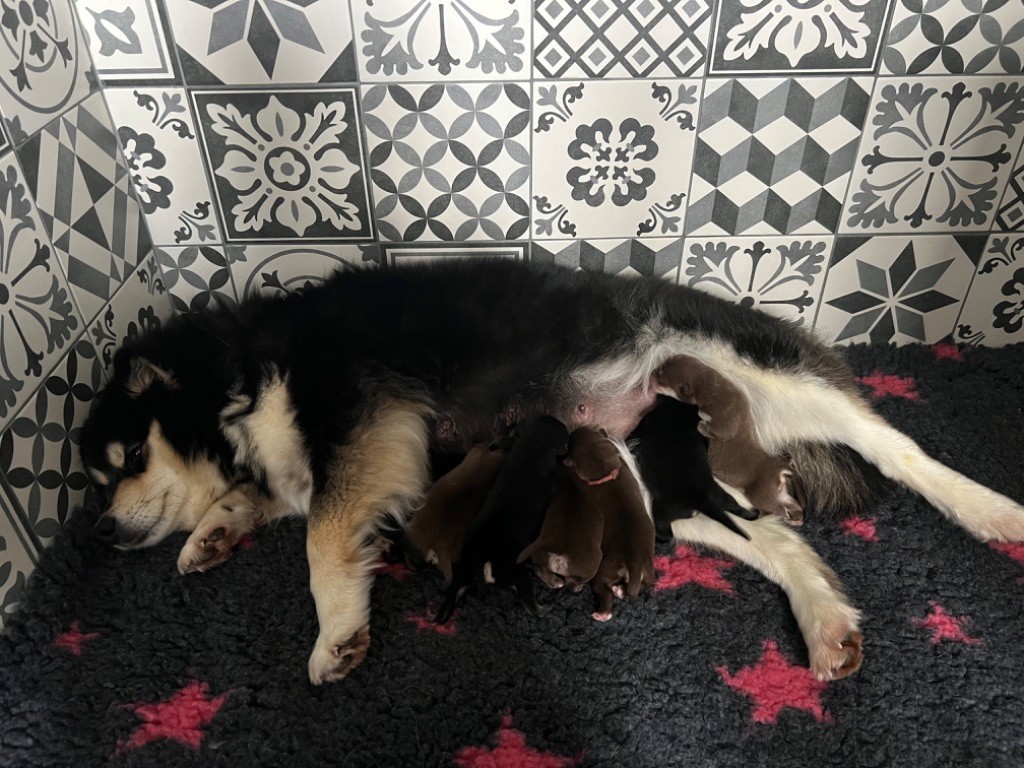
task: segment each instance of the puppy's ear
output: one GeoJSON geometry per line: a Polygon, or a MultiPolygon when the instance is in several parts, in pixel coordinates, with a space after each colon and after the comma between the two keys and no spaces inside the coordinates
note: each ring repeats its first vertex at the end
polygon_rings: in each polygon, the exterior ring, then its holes
{"type": "Polygon", "coordinates": [[[574,469],[575,467],[571,453],[564,458],[562,462],[564,466],[569,468],[574,469]]]}
{"type": "Polygon", "coordinates": [[[602,428],[599,429],[599,434],[604,437],[606,438],[608,437],[608,433],[606,429],[602,428]]]}
{"type": "Polygon", "coordinates": [[[171,373],[163,369],[141,356],[137,356],[131,359],[129,372],[125,381],[125,389],[130,397],[137,398],[157,383],[169,390],[178,389],[179,385],[171,373]]]}
{"type": "Polygon", "coordinates": [[[523,563],[529,559],[535,554],[542,549],[543,543],[541,539],[538,539],[525,548],[520,554],[516,561],[517,565],[523,563]]]}

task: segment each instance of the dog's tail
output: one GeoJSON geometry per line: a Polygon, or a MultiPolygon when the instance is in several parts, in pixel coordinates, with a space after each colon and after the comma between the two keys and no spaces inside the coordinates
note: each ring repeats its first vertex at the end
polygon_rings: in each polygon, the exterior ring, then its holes
{"type": "Polygon", "coordinates": [[[858,513],[870,507],[885,495],[890,486],[884,477],[873,464],[866,461],[854,450],[844,445],[813,442],[799,442],[788,449],[789,461],[797,476],[790,479],[793,487],[789,490],[804,509],[831,515],[858,513]]]}

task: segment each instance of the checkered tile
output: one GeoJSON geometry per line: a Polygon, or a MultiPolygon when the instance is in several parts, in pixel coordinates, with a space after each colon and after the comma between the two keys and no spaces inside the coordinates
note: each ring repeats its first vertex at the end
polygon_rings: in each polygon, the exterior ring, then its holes
{"type": "Polygon", "coordinates": [[[596,272],[601,272],[624,277],[657,277],[676,283],[679,277],[682,243],[678,239],[665,238],[581,241],[552,241],[532,244],[531,261],[596,272]]]}

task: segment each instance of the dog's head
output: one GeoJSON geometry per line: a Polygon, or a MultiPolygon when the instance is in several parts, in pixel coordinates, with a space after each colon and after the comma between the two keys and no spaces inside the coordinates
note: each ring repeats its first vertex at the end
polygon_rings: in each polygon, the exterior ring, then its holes
{"type": "Polygon", "coordinates": [[[591,485],[598,485],[615,479],[621,470],[622,460],[618,450],[608,437],[605,429],[597,430],[586,427],[582,427],[573,431],[569,440],[569,454],[565,461],[566,465],[572,467],[579,478],[591,485]]]}
{"type": "MultiPolygon", "coordinates": [[[[81,457],[104,511],[97,525],[97,534],[120,548],[129,549],[153,545],[174,531],[193,530],[211,503],[229,490],[230,454],[217,427],[219,408],[212,388],[194,386],[197,367],[202,369],[205,355],[201,344],[193,347],[193,362],[165,347],[180,341],[159,332],[155,337],[140,340],[117,351],[109,384],[101,391],[81,431],[81,457]],[[191,368],[180,375],[176,368],[191,368]]],[[[211,379],[217,378],[212,370],[206,370],[211,379]]]]}

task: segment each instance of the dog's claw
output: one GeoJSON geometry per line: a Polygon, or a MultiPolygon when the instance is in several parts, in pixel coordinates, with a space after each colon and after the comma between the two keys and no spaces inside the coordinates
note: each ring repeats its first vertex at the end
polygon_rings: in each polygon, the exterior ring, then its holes
{"type": "Polygon", "coordinates": [[[835,646],[821,649],[812,657],[812,671],[817,679],[821,681],[839,680],[850,676],[860,668],[863,662],[863,633],[853,630],[835,646]]]}
{"type": "Polygon", "coordinates": [[[345,642],[324,646],[317,644],[309,660],[309,677],[313,685],[341,681],[366,659],[370,643],[369,625],[358,630],[345,642]]]}

